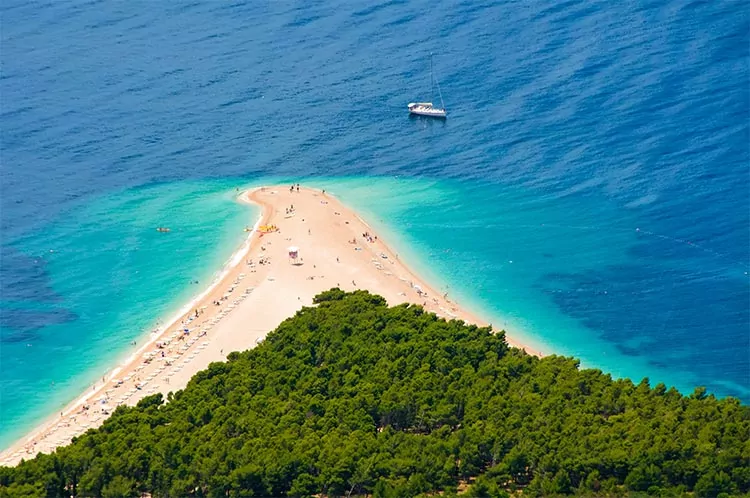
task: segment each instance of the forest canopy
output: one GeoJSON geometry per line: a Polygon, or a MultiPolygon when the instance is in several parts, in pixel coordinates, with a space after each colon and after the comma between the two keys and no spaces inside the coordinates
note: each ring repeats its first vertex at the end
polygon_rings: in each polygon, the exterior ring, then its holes
{"type": "Polygon", "coordinates": [[[315,297],[316,306],[304,308],[273,331],[259,347],[236,353],[198,373],[183,391],[145,398],[134,407],[120,406],[100,428],[90,430],[50,455],[40,455],[13,468],[0,468],[0,496],[139,496],[144,492],[156,497],[329,496],[411,497],[419,495],[510,496],[591,495],[731,496],[750,492],[750,409],[732,398],[718,400],[700,387],[688,397],[665,385],[614,379],[598,370],[580,369],[576,359],[554,356],[539,359],[507,345],[503,334],[457,321],[445,321],[415,305],[388,307],[384,299],[361,290],[350,294],[334,288],[315,297]]]}

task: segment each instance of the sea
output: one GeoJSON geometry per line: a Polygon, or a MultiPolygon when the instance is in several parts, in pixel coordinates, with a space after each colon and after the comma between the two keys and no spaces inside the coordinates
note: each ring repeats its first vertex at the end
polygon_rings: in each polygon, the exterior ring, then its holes
{"type": "Polygon", "coordinates": [[[612,375],[674,386],[686,395],[702,385],[712,394],[750,402],[750,14],[745,0],[628,0],[620,2],[593,0],[304,0],[181,0],[170,2],[105,0],[3,1],[0,12],[0,449],[5,447],[97,382],[113,364],[131,354],[150,332],[208,286],[245,239],[259,212],[236,201],[238,188],[294,182],[335,193],[383,234],[405,262],[459,302],[534,350],[579,358],[582,368],[597,368],[612,375]],[[408,116],[406,103],[442,98],[430,85],[430,58],[448,114],[445,122],[408,116]]]}

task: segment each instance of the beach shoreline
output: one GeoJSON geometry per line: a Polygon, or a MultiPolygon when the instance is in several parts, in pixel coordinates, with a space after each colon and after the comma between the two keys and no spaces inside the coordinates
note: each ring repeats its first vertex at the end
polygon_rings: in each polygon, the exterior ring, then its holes
{"type": "MultiPolygon", "coordinates": [[[[67,404],[61,415],[54,413],[0,453],[0,465],[16,465],[21,458],[31,458],[39,452],[48,453],[89,429],[100,425],[119,404],[133,405],[146,396],[160,392],[164,394],[184,388],[192,376],[213,361],[223,361],[229,352],[254,347],[272,330],[302,307],[311,305],[315,295],[334,286],[346,290],[365,289],[384,296],[390,305],[406,302],[418,304],[446,319],[457,319],[482,326],[488,323],[438,292],[408,267],[363,218],[325,190],[296,187],[255,187],[240,193],[236,200],[260,206],[261,213],[245,240],[218,272],[208,287],[194,297],[160,327],[145,334],[141,346],[117,362],[100,381],[67,404]],[[288,250],[292,246],[299,248],[298,259],[292,258],[288,250]]],[[[534,355],[541,355],[508,337],[506,332],[506,339],[511,346],[519,347],[534,355]]]]}
{"type": "MultiPolygon", "coordinates": [[[[71,401],[65,404],[60,411],[62,416],[68,416],[83,405],[92,395],[96,394],[121,372],[125,368],[134,362],[147,350],[154,345],[165,332],[171,329],[187,314],[209,294],[224,282],[230,272],[251,249],[251,243],[257,228],[261,224],[263,217],[262,212],[250,232],[240,245],[217,271],[213,273],[214,276],[208,286],[190,298],[188,302],[179,304],[176,311],[167,311],[167,318],[163,320],[159,317],[156,321],[159,325],[143,333],[137,340],[140,345],[134,350],[128,350],[117,356],[113,363],[118,366],[107,369],[101,379],[94,382],[95,390],[86,390],[79,394],[71,401]]],[[[21,442],[34,440],[60,417],[55,409],[50,415],[46,417],[31,430],[15,440],[7,449],[0,451],[0,464],[4,464],[5,454],[21,442]]]]}
{"type": "MultiPolygon", "coordinates": [[[[496,323],[488,318],[492,315],[492,311],[476,303],[464,294],[458,293],[459,297],[452,297],[450,302],[465,311],[468,316],[473,317],[476,321],[470,323],[477,323],[481,322],[497,331],[504,331],[507,345],[521,349],[534,356],[543,357],[547,355],[543,350],[549,350],[550,346],[541,342],[536,342],[531,338],[525,335],[522,328],[508,323],[508,318],[500,316],[492,316],[498,319],[496,323]],[[498,322],[503,322],[503,326],[496,326],[498,322]]],[[[396,251],[391,239],[397,237],[381,220],[377,225],[372,221],[366,221],[359,212],[351,208],[354,215],[360,222],[375,233],[381,233],[386,232],[387,246],[409,273],[416,276],[423,282],[430,282],[429,287],[435,290],[440,287],[432,284],[433,280],[440,280],[440,276],[436,274],[424,265],[418,264],[422,258],[406,250],[408,256],[402,257],[402,251],[396,251]]],[[[446,287],[446,291],[448,286],[446,282],[442,282],[446,287]]]]}

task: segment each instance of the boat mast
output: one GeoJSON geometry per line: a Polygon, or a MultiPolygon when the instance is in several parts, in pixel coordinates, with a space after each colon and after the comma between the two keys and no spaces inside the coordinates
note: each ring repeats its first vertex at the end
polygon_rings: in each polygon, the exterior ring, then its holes
{"type": "Polygon", "coordinates": [[[433,69],[432,52],[430,55],[430,63],[431,85],[431,96],[434,92],[433,85],[436,85],[438,90],[441,103],[441,109],[445,110],[445,106],[443,100],[442,95],[437,78],[434,77],[433,73],[433,69]]]}
{"type": "Polygon", "coordinates": [[[430,98],[431,100],[434,94],[434,83],[433,68],[433,64],[432,57],[433,59],[433,55],[431,52],[430,57],[430,73],[431,85],[430,98]]]}
{"type": "Polygon", "coordinates": [[[439,82],[435,79],[440,98],[441,104],[441,109],[445,110],[445,106],[443,100],[441,91],[439,86],[439,82]]]}

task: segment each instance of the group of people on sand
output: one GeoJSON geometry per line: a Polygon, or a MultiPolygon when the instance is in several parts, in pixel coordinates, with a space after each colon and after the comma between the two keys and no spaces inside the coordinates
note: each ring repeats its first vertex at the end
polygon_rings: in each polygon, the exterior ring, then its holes
{"type": "Polygon", "coordinates": [[[294,184],[293,183],[290,187],[290,192],[294,192],[296,187],[296,192],[298,192],[299,194],[300,189],[300,185],[298,182],[296,185],[294,184]]]}
{"type": "Polygon", "coordinates": [[[368,232],[364,232],[362,235],[365,240],[372,243],[376,241],[377,241],[377,236],[373,236],[368,232]]]}
{"type": "Polygon", "coordinates": [[[290,215],[295,213],[295,209],[293,204],[288,208],[286,208],[286,215],[290,215]]]}
{"type": "MultiPolygon", "coordinates": [[[[79,409],[69,412],[60,412],[60,420],[55,421],[55,426],[46,427],[44,431],[23,446],[21,451],[27,454],[35,454],[41,447],[43,451],[48,451],[59,445],[58,441],[81,434],[92,424],[99,423],[101,415],[108,416],[111,411],[110,402],[114,402],[108,392],[104,392],[96,402],[92,402],[92,398],[88,398],[79,409]],[[80,426],[75,425],[82,419],[80,426]]],[[[157,351],[145,358],[139,367],[130,373],[128,388],[131,384],[136,390],[142,392],[145,387],[145,383],[142,379],[146,374],[146,364],[150,365],[159,357],[166,361],[166,365],[171,365],[170,356],[174,355],[183,356],[187,351],[179,351],[173,347],[167,347],[170,341],[163,339],[156,342],[157,351]]],[[[205,313],[205,309],[195,308],[173,328],[183,330],[189,325],[198,329],[200,317],[205,313]]],[[[126,389],[122,394],[130,393],[125,387],[125,381],[119,380],[112,388],[126,389]]],[[[187,340],[189,336],[184,333],[176,337],[175,345],[179,342],[187,340]]],[[[223,297],[212,302],[217,305],[221,305],[227,298],[223,297]]],[[[203,329],[196,336],[201,337],[208,335],[208,329],[203,329]]],[[[170,374],[165,374],[161,379],[168,386],[170,374]]],[[[102,390],[107,384],[107,380],[102,376],[102,390]]],[[[267,258],[261,258],[261,264],[268,264],[267,258]]],[[[119,405],[126,402],[124,398],[115,403],[119,405]]],[[[154,332],[161,331],[161,322],[154,332]]],[[[247,297],[247,291],[237,301],[247,297]]],[[[235,286],[231,286],[229,291],[235,290],[235,286]]],[[[134,346],[137,341],[129,341],[134,346]]],[[[214,323],[209,323],[208,328],[212,327],[214,323]]],[[[8,459],[0,464],[12,461],[8,459]]],[[[16,454],[8,458],[16,458],[16,454]]],[[[133,395],[129,394],[127,400],[133,395]]]]}

